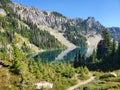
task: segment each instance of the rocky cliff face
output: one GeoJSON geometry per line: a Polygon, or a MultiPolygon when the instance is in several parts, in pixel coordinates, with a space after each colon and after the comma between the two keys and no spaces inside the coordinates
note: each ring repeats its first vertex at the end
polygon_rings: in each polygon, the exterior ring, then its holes
{"type": "MultiPolygon", "coordinates": [[[[14,13],[18,15],[19,19],[29,21],[31,21],[39,26],[49,27],[50,28],[54,30],[62,31],[64,36],[65,36],[65,38],[74,44],[80,46],[85,46],[85,43],[90,40],[86,39],[85,38],[95,37],[93,36],[97,35],[100,35],[102,31],[105,27],[102,25],[97,21],[96,21],[94,17],[89,17],[86,19],[76,18],[70,19],[72,18],[68,18],[59,13],[55,12],[48,12],[36,9],[37,8],[31,7],[27,7],[19,4],[13,3],[8,5],[10,6],[8,7],[11,7],[14,12],[14,13]],[[81,44],[82,43],[84,44],[81,44]]],[[[91,45],[90,43],[89,46],[90,47],[96,47],[97,44],[94,45],[96,46],[91,45]]],[[[97,38],[96,39],[97,41],[97,38]]]]}
{"type": "MultiPolygon", "coordinates": [[[[3,0],[2,3],[0,1],[0,14],[7,17],[8,15],[11,19],[10,15],[11,16],[13,17],[13,21],[15,20],[19,22],[20,22],[26,26],[30,28],[31,24],[36,24],[39,29],[42,30],[46,30],[50,34],[55,37],[58,41],[66,46],[71,49],[71,48],[75,48],[77,46],[84,47],[88,47],[88,55],[92,54],[93,49],[96,49],[98,42],[102,39],[101,36],[101,32],[106,28],[102,25],[97,21],[96,21],[94,17],[88,17],[87,19],[77,18],[68,18],[57,12],[48,12],[36,9],[37,8],[24,6],[23,5],[15,3],[9,3],[7,6],[3,0]]],[[[114,28],[109,28],[111,35],[111,37],[115,38],[116,40],[120,41],[120,28],[118,28],[112,27],[114,28]]],[[[12,24],[17,24],[16,22],[12,24]]],[[[4,31],[2,30],[0,30],[0,31],[4,31]]],[[[33,30],[32,28],[31,30],[33,30]]]]}
{"type": "Polygon", "coordinates": [[[20,18],[28,20],[30,20],[34,23],[39,24],[37,25],[42,25],[58,29],[61,29],[59,30],[63,29],[61,25],[63,24],[61,23],[67,23],[68,20],[70,20],[66,18],[57,13],[49,12],[38,10],[36,8],[32,7],[28,7],[18,4],[14,3],[10,5],[11,8],[12,6],[12,8],[16,14],[20,16],[20,18]]]}
{"type": "Polygon", "coordinates": [[[31,7],[27,7],[19,4],[13,3],[14,4],[10,4],[10,8],[11,6],[13,10],[18,16],[20,16],[21,19],[31,20],[34,24],[35,23],[39,25],[42,25],[50,27],[54,29],[61,30],[65,31],[66,30],[66,26],[63,24],[67,24],[66,23],[72,26],[79,26],[80,28],[84,30],[85,29],[89,30],[87,31],[91,30],[95,30],[99,29],[99,30],[104,28],[98,21],[94,21],[96,20],[92,17],[88,17],[86,20],[79,18],[71,19],[66,17],[59,13],[55,12],[48,12],[36,9],[37,8],[31,7]]]}
{"type": "Polygon", "coordinates": [[[112,38],[113,38],[120,42],[120,28],[118,27],[113,27],[109,28],[110,33],[112,38]]]}

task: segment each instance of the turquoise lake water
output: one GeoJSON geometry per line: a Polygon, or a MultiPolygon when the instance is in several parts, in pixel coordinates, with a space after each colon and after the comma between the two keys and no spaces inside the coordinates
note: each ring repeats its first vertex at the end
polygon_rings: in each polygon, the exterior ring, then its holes
{"type": "Polygon", "coordinates": [[[83,55],[84,54],[86,53],[86,49],[85,48],[79,49],[81,48],[77,48],[71,51],[65,55],[64,56],[62,60],[56,60],[57,56],[64,50],[57,50],[47,51],[40,53],[37,55],[33,57],[36,61],[39,57],[40,57],[43,62],[58,63],[56,62],[62,61],[63,63],[72,62],[73,62],[74,59],[76,54],[80,51],[83,55]]]}

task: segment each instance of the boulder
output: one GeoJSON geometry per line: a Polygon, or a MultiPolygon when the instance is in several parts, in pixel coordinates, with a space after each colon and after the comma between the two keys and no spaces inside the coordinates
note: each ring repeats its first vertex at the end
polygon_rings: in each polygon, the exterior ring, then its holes
{"type": "Polygon", "coordinates": [[[48,89],[52,89],[53,88],[53,84],[45,81],[43,82],[35,83],[36,89],[38,89],[38,90],[43,88],[41,87],[48,89]]]}
{"type": "Polygon", "coordinates": [[[109,76],[116,77],[117,77],[117,74],[113,72],[109,74],[111,75],[109,76]]]}
{"type": "Polygon", "coordinates": [[[1,68],[4,66],[0,65],[0,69],[1,68]]]}
{"type": "Polygon", "coordinates": [[[5,11],[5,10],[0,8],[0,13],[1,15],[6,16],[7,15],[5,11]]]}

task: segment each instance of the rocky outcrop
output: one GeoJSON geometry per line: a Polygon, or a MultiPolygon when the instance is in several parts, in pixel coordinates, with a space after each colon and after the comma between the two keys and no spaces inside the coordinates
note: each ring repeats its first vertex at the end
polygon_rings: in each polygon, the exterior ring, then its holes
{"type": "Polygon", "coordinates": [[[28,7],[18,4],[14,3],[9,5],[11,8],[12,6],[13,11],[23,19],[30,20],[34,23],[39,24],[37,25],[42,25],[50,27],[54,29],[60,30],[64,30],[62,31],[66,30],[66,26],[64,24],[66,23],[72,26],[79,27],[80,27],[84,30],[83,31],[86,29],[90,30],[90,29],[92,30],[103,29],[103,27],[98,21],[94,21],[96,20],[92,17],[88,17],[86,20],[79,18],[71,19],[66,17],[59,13],[55,12],[48,12],[36,9],[37,8],[32,7],[28,7]],[[83,26],[86,27],[88,28],[82,28],[83,26]]]}
{"type": "Polygon", "coordinates": [[[117,77],[117,74],[113,72],[111,72],[110,75],[112,77],[117,77]]]}
{"type": "Polygon", "coordinates": [[[86,56],[88,57],[89,56],[93,53],[94,52],[92,51],[97,49],[97,46],[100,40],[102,40],[102,39],[101,35],[96,35],[98,34],[91,36],[93,37],[88,37],[87,40],[88,47],[86,56]]]}
{"type": "MultiPolygon", "coordinates": [[[[48,12],[40,10],[37,9],[33,7],[29,7],[14,3],[10,4],[9,3],[9,8],[10,6],[13,10],[18,16],[21,20],[26,20],[31,21],[41,27],[49,27],[44,29],[46,29],[50,28],[58,31],[62,31],[63,33],[63,38],[66,33],[65,39],[66,37],[69,41],[69,37],[67,37],[69,33],[70,31],[71,33],[69,34],[73,34],[71,35],[72,39],[71,37],[71,42],[73,43],[72,41],[74,37],[81,38],[81,36],[88,37],[86,38],[90,37],[88,38],[92,37],[90,38],[95,39],[98,41],[100,41],[96,39],[99,39],[93,36],[96,35],[100,35],[102,31],[105,27],[102,25],[97,21],[96,21],[94,17],[89,17],[86,19],[76,18],[70,19],[72,18],[68,18],[59,13],[55,12],[48,12]],[[71,31],[70,30],[68,27],[72,27],[71,31]],[[95,38],[92,38],[93,37],[95,38]]],[[[93,47],[90,43],[89,47],[92,47],[93,47]]],[[[96,43],[94,40],[93,39],[93,43],[96,43]]],[[[48,32],[52,33],[51,31],[48,32]]],[[[94,44],[96,45],[98,44],[94,44]]],[[[97,46],[93,46],[95,47],[97,46]]]]}
{"type": "Polygon", "coordinates": [[[44,81],[45,82],[35,83],[35,85],[37,90],[41,90],[43,88],[48,89],[46,90],[51,89],[53,88],[53,83],[48,82],[44,81]]]}
{"type": "Polygon", "coordinates": [[[67,18],[58,16],[58,13],[56,14],[52,12],[48,12],[40,10],[35,9],[37,8],[32,7],[28,7],[18,4],[14,3],[9,5],[11,6],[9,7],[13,7],[12,8],[17,15],[18,15],[23,19],[30,20],[34,23],[39,24],[37,25],[42,25],[50,27],[61,30],[62,29],[64,28],[62,26],[61,27],[62,23],[67,23],[68,18],[67,20],[67,18]]]}

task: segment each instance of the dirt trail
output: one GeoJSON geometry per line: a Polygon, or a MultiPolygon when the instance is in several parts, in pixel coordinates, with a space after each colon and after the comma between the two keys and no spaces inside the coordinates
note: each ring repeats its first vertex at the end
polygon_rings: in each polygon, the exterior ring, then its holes
{"type": "Polygon", "coordinates": [[[66,90],[74,90],[78,88],[83,85],[88,84],[88,83],[93,81],[95,78],[94,76],[91,76],[90,79],[86,80],[87,81],[80,82],[77,84],[73,86],[72,86],[68,89],[66,90]]]}

